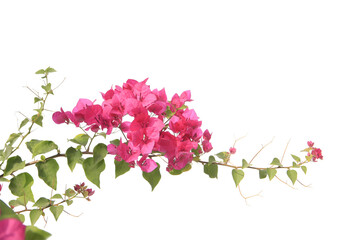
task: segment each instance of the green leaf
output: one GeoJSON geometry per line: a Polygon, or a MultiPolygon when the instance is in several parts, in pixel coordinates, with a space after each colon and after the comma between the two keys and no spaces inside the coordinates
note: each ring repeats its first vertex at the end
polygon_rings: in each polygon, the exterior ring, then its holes
{"type": "Polygon", "coordinates": [[[33,206],[34,207],[44,208],[49,206],[49,205],[53,204],[54,201],[52,201],[46,198],[42,197],[38,199],[33,206]]]}
{"type": "Polygon", "coordinates": [[[55,195],[50,198],[52,199],[63,199],[61,195],[62,194],[55,194],[55,195]]]}
{"type": "Polygon", "coordinates": [[[299,168],[301,166],[298,165],[294,162],[293,161],[292,167],[295,168],[299,168]]]}
{"type": "Polygon", "coordinates": [[[30,215],[31,226],[32,225],[34,225],[42,214],[42,210],[38,209],[33,209],[35,210],[31,210],[30,215]]]}
{"type": "Polygon", "coordinates": [[[36,114],[32,116],[32,122],[33,122],[38,125],[42,127],[43,126],[42,122],[43,120],[43,116],[41,115],[36,114]]]}
{"type": "Polygon", "coordinates": [[[72,147],[69,147],[66,152],[67,162],[69,167],[71,171],[73,171],[76,165],[76,163],[78,163],[82,155],[82,153],[78,150],[72,147]]]}
{"type": "Polygon", "coordinates": [[[119,176],[124,174],[130,170],[130,168],[129,163],[125,162],[124,160],[120,161],[114,160],[115,168],[115,178],[117,178],[119,176]]]}
{"type": "Polygon", "coordinates": [[[55,220],[57,221],[64,208],[64,206],[60,205],[58,206],[52,206],[51,205],[50,210],[54,216],[55,220]]]}
{"type": "Polygon", "coordinates": [[[26,117],[21,123],[19,127],[19,130],[26,125],[29,121],[28,117],[27,119],[26,117]]]}
{"type": "Polygon", "coordinates": [[[12,133],[9,137],[6,143],[10,145],[13,145],[16,140],[23,134],[19,133],[12,133]]]}
{"type": "Polygon", "coordinates": [[[233,169],[232,171],[232,175],[236,186],[236,188],[244,177],[244,172],[240,169],[233,169]]]}
{"type": "Polygon", "coordinates": [[[9,185],[9,188],[12,194],[19,197],[25,196],[23,198],[25,202],[25,204],[29,201],[30,201],[34,202],[34,198],[31,189],[32,184],[33,186],[34,181],[32,177],[29,173],[24,172],[12,178],[9,185]]]}
{"type": "Polygon", "coordinates": [[[243,169],[249,167],[249,166],[248,162],[244,159],[242,159],[242,167],[243,169]]]}
{"type": "Polygon", "coordinates": [[[230,153],[228,152],[222,152],[215,154],[218,158],[222,159],[224,162],[228,162],[228,161],[230,157],[230,153]]]}
{"type": "Polygon", "coordinates": [[[277,170],[272,168],[267,168],[266,172],[267,170],[267,174],[268,176],[270,181],[274,178],[277,172],[277,170]]]}
{"type": "Polygon", "coordinates": [[[262,179],[266,178],[267,176],[267,170],[266,169],[263,169],[259,170],[259,178],[262,179]]]}
{"type": "Polygon", "coordinates": [[[11,155],[12,151],[14,148],[10,145],[6,145],[5,149],[0,151],[0,161],[4,161],[11,155]]]}
{"type": "Polygon", "coordinates": [[[274,158],[272,162],[271,161],[270,165],[275,165],[282,166],[282,165],[279,159],[278,158],[274,158]]]}
{"type": "Polygon", "coordinates": [[[46,69],[45,70],[46,73],[56,72],[57,71],[53,68],[49,67],[46,69]]]}
{"type": "Polygon", "coordinates": [[[98,187],[100,188],[100,175],[105,169],[105,161],[103,160],[96,162],[95,163],[94,158],[90,157],[90,158],[85,159],[83,163],[83,168],[86,176],[88,180],[89,180],[93,183],[98,187]]]}
{"type": "Polygon", "coordinates": [[[23,224],[25,221],[25,216],[22,214],[18,214],[19,219],[23,224]]]}
{"type": "Polygon", "coordinates": [[[218,165],[214,163],[216,162],[214,157],[212,156],[209,157],[209,161],[208,163],[204,165],[204,173],[208,175],[211,178],[217,178],[218,170],[218,165]]]}
{"type": "Polygon", "coordinates": [[[9,175],[15,171],[25,168],[25,161],[22,161],[21,157],[19,156],[16,156],[12,157],[7,160],[7,164],[5,169],[4,171],[4,175],[2,176],[6,176],[9,175]]]}
{"type": "Polygon", "coordinates": [[[88,136],[90,135],[84,134],[79,134],[74,137],[76,138],[70,139],[70,141],[75,143],[78,144],[85,146],[86,146],[90,137],[88,136]]]}
{"type": "Polygon", "coordinates": [[[183,173],[183,172],[187,172],[187,171],[191,170],[192,166],[191,164],[187,164],[184,168],[179,170],[175,169],[171,170],[169,173],[172,175],[179,175],[183,173]]]}
{"type": "Polygon", "coordinates": [[[148,172],[143,172],[142,174],[144,179],[151,185],[152,191],[153,191],[159,182],[161,178],[160,170],[160,166],[157,162],[158,167],[151,172],[147,173],[148,172]]]}
{"type": "Polygon", "coordinates": [[[114,146],[119,146],[120,142],[120,140],[119,139],[115,139],[111,141],[110,142],[110,143],[116,145],[114,146]]]}
{"type": "Polygon", "coordinates": [[[19,219],[18,215],[6,204],[0,199],[0,208],[1,212],[0,216],[0,220],[11,218],[14,218],[19,219]]]}
{"type": "Polygon", "coordinates": [[[58,149],[58,146],[52,141],[48,141],[34,140],[34,139],[29,142],[26,143],[27,147],[32,154],[33,154],[33,158],[38,155],[41,154],[47,153],[55,149],[58,149]]]}
{"type": "Polygon", "coordinates": [[[38,175],[47,185],[55,190],[57,189],[57,171],[59,170],[59,166],[56,160],[54,159],[48,159],[48,160],[44,162],[40,162],[36,163],[36,166],[38,170],[38,175]]]}
{"type": "Polygon", "coordinates": [[[292,158],[298,163],[302,160],[297,156],[291,154],[292,158]]]}
{"type": "Polygon", "coordinates": [[[308,173],[307,172],[307,167],[305,166],[301,166],[302,171],[303,169],[304,174],[308,173]]]}
{"type": "Polygon", "coordinates": [[[99,144],[95,146],[93,150],[93,154],[94,162],[98,162],[104,159],[108,153],[106,144],[100,143],[99,144]]]}
{"type": "Polygon", "coordinates": [[[44,85],[40,86],[46,91],[44,92],[51,94],[49,93],[53,94],[51,87],[51,83],[46,84],[48,85],[44,85]]]}
{"type": "Polygon", "coordinates": [[[73,202],[73,200],[66,200],[67,205],[70,206],[73,202]]]}
{"type": "Polygon", "coordinates": [[[27,226],[26,229],[25,236],[26,236],[25,240],[44,240],[48,239],[51,235],[51,234],[47,232],[37,228],[38,227],[32,226],[27,226]]]}
{"type": "Polygon", "coordinates": [[[36,103],[42,100],[43,99],[37,98],[39,97],[34,97],[34,103],[36,103]]]}
{"type": "Polygon", "coordinates": [[[0,177],[0,182],[10,182],[10,180],[6,179],[8,178],[0,177]]]}
{"type": "Polygon", "coordinates": [[[43,69],[41,69],[37,71],[36,70],[35,74],[45,74],[45,70],[43,69]]]}
{"type": "Polygon", "coordinates": [[[296,170],[288,170],[287,173],[288,177],[289,177],[293,184],[294,185],[297,179],[297,174],[296,170]]]}
{"type": "Polygon", "coordinates": [[[74,196],[75,194],[76,196],[76,193],[73,189],[69,188],[65,191],[65,196],[66,196],[70,198],[74,196]]]}
{"type": "Polygon", "coordinates": [[[22,201],[16,200],[10,200],[9,203],[10,206],[15,207],[20,206],[24,206],[25,205],[22,201]]]}

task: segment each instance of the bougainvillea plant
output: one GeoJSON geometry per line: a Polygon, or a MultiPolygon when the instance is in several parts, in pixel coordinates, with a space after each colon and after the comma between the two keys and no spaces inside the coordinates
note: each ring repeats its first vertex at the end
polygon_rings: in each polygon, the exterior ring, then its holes
{"type": "Polygon", "coordinates": [[[140,81],[129,79],[121,86],[115,86],[102,94],[102,102],[97,102],[87,99],[79,99],[72,111],[60,109],[52,114],[52,120],[57,124],[73,125],[83,131],[70,140],[75,146],[68,147],[66,151],[61,151],[56,143],[51,140],[28,139],[34,127],[43,125],[45,105],[49,96],[54,94],[54,89],[48,79],[48,75],[56,70],[50,67],[35,72],[42,75],[43,83],[43,95],[33,91],[35,95],[34,101],[38,106],[33,116],[24,118],[19,125],[18,132],[10,134],[4,146],[0,151],[0,194],[3,187],[8,187],[14,199],[6,203],[0,200],[0,240],[29,239],[47,239],[50,234],[34,226],[39,217],[51,213],[57,221],[66,205],[71,205],[76,197],[88,200],[96,192],[84,183],[76,184],[63,192],[57,192],[57,173],[59,169],[58,158],[66,158],[68,166],[72,172],[77,164],[81,165],[88,180],[100,189],[100,175],[105,169],[105,157],[110,154],[114,161],[116,178],[135,168],[140,168],[144,179],[150,184],[153,191],[161,179],[159,159],[166,163],[165,169],[169,174],[178,175],[190,170],[193,164],[203,164],[204,173],[211,178],[217,178],[218,166],[228,167],[232,168],[232,177],[238,189],[247,169],[258,171],[260,179],[268,178],[270,181],[275,177],[282,181],[277,175],[278,171],[285,171],[293,185],[297,182],[297,169],[307,173],[306,164],[323,158],[321,149],[314,147],[314,143],[310,141],[302,152],[306,152],[303,158],[291,154],[292,163],[287,165],[283,164],[284,156],[280,159],[275,158],[266,166],[259,167],[252,164],[253,160],[266,145],[249,161],[243,159],[241,166],[234,165],[229,161],[236,152],[235,144],[227,150],[211,155],[213,148],[211,143],[212,133],[201,128],[202,124],[194,109],[189,108],[188,104],[192,101],[190,90],[168,97],[164,89],[151,89],[146,80],[140,81]],[[45,182],[51,190],[51,197],[35,196],[31,189],[34,182],[33,176],[26,170],[34,164],[37,169],[39,178],[45,182]],[[32,161],[26,161],[14,153],[24,145],[28,150],[32,161]],[[108,141],[107,136],[120,131],[121,137],[108,141]],[[93,140],[100,136],[104,143],[92,146],[93,140]],[[24,226],[25,216],[29,218],[31,225],[24,226]]]}

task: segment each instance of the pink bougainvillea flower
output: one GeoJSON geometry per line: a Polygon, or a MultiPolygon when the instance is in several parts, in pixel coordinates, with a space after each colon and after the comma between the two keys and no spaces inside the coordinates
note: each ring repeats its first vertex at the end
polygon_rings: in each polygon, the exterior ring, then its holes
{"type": "Polygon", "coordinates": [[[167,101],[167,96],[165,90],[166,89],[163,89],[159,91],[156,89],[155,88],[152,92],[156,97],[156,99],[148,108],[149,111],[154,113],[158,115],[160,115],[166,111],[167,105],[168,99],[167,101]]]}
{"type": "Polygon", "coordinates": [[[90,196],[94,195],[95,191],[96,190],[92,190],[91,188],[86,189],[87,193],[88,191],[88,196],[90,196]]]}
{"type": "Polygon", "coordinates": [[[4,185],[0,184],[0,193],[1,191],[3,186],[4,185]]]}
{"type": "Polygon", "coordinates": [[[313,156],[313,160],[315,163],[317,159],[319,159],[323,160],[322,150],[318,148],[314,148],[311,152],[311,155],[313,156]]]}
{"type": "Polygon", "coordinates": [[[231,146],[229,150],[230,154],[235,154],[236,152],[236,148],[232,147],[231,146]]]}
{"type": "Polygon", "coordinates": [[[79,124],[75,119],[73,115],[70,111],[64,112],[64,111],[61,107],[60,111],[55,112],[52,116],[53,121],[57,124],[61,124],[64,123],[69,124],[71,120],[76,126],[79,126],[79,124]]]}
{"type": "Polygon", "coordinates": [[[124,160],[124,161],[129,163],[132,168],[140,155],[140,152],[134,152],[126,143],[122,143],[122,141],[120,138],[120,142],[118,146],[117,146],[113,144],[109,144],[107,147],[108,152],[113,155],[117,155],[115,156],[115,160],[120,161],[124,160]]]}
{"type": "Polygon", "coordinates": [[[209,131],[208,130],[207,128],[203,134],[204,139],[209,141],[211,139],[211,135],[209,131]]]}
{"type": "Polygon", "coordinates": [[[307,142],[307,143],[309,147],[313,147],[314,146],[314,142],[310,141],[307,142]]]}
{"type": "Polygon", "coordinates": [[[179,108],[184,105],[185,102],[192,101],[191,98],[191,91],[189,90],[185,91],[179,96],[178,94],[175,94],[172,98],[171,103],[176,109],[179,108]]]}
{"type": "Polygon", "coordinates": [[[157,163],[153,160],[149,158],[146,157],[149,155],[144,155],[137,163],[137,164],[141,169],[143,172],[147,172],[147,173],[151,172],[157,168],[157,163]]]}
{"type": "Polygon", "coordinates": [[[209,152],[213,149],[212,145],[208,140],[204,140],[202,143],[203,148],[204,152],[209,152]]]}
{"type": "Polygon", "coordinates": [[[22,224],[23,223],[19,220],[14,218],[10,218],[6,219],[0,220],[0,239],[3,240],[24,240],[25,238],[25,234],[26,226],[22,224]]]}

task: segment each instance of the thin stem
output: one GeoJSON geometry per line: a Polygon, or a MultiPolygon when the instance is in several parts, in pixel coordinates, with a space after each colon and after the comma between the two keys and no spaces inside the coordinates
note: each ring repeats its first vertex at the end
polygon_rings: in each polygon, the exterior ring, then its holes
{"type": "Polygon", "coordinates": [[[282,163],[286,152],[289,144],[291,140],[290,138],[286,146],[281,159],[280,163],[282,163]]]}
{"type": "Polygon", "coordinates": [[[270,142],[262,146],[262,147],[254,156],[249,163],[250,165],[251,163],[262,150],[267,146],[273,142],[274,138],[270,141],[270,142]]]}

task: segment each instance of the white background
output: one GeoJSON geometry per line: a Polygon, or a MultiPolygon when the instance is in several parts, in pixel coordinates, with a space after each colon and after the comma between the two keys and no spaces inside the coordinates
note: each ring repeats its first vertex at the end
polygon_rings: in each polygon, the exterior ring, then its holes
{"type": "MultiPolygon", "coordinates": [[[[299,171],[299,179],[305,184],[313,184],[309,189],[297,183],[294,190],[277,180],[259,180],[256,172],[248,170],[241,185],[244,195],[252,195],[262,191],[261,196],[249,199],[247,205],[233,183],[230,169],[219,168],[218,180],[208,178],[203,172],[202,167],[194,163],[191,171],[180,176],[170,176],[162,165],[162,179],[153,193],[137,168],[115,180],[111,157],[106,158],[107,168],[101,177],[101,190],[90,184],[96,191],[90,203],[80,199],[65,210],[74,215],[84,214],[78,218],[62,213],[57,224],[49,212],[45,229],[53,234],[52,239],[182,239],[187,238],[196,239],[304,239],[329,238],[356,239],[358,235],[359,197],[359,101],[360,26],[359,1],[255,1],[168,1],[0,1],[0,63],[1,145],[16,128],[22,118],[18,111],[31,116],[33,95],[23,85],[38,89],[42,81],[33,73],[37,70],[51,66],[59,72],[50,76],[54,86],[67,79],[49,100],[48,110],[57,110],[61,107],[70,111],[80,97],[101,100],[100,92],[104,92],[114,85],[120,85],[129,78],[140,80],[150,77],[148,83],[153,88],[165,88],[169,96],[190,89],[194,100],[190,105],[202,119],[204,129],[208,128],[213,134],[214,153],[228,149],[237,137],[248,135],[237,144],[238,151],[232,160],[236,165],[243,158],[250,160],[260,148],[275,136],[274,140],[254,161],[255,165],[264,166],[275,157],[282,157],[287,141],[292,138],[284,161],[290,161],[290,153],[299,155],[309,139],[323,149],[324,160],[308,166],[308,176],[299,171]]],[[[49,112],[44,121],[44,129],[38,128],[33,134],[33,138],[52,139],[64,150],[70,145],[66,140],[81,132],[72,126],[53,124],[49,112]]],[[[58,182],[58,192],[82,181],[87,182],[79,164],[72,174],[62,158],[58,182]]],[[[36,177],[35,196],[50,197],[50,190],[36,177]]],[[[6,186],[0,197],[7,201],[11,199],[6,186]]],[[[25,149],[19,152],[28,162],[31,157],[25,149]]],[[[42,229],[45,224],[41,218],[36,225],[42,229]]]]}

